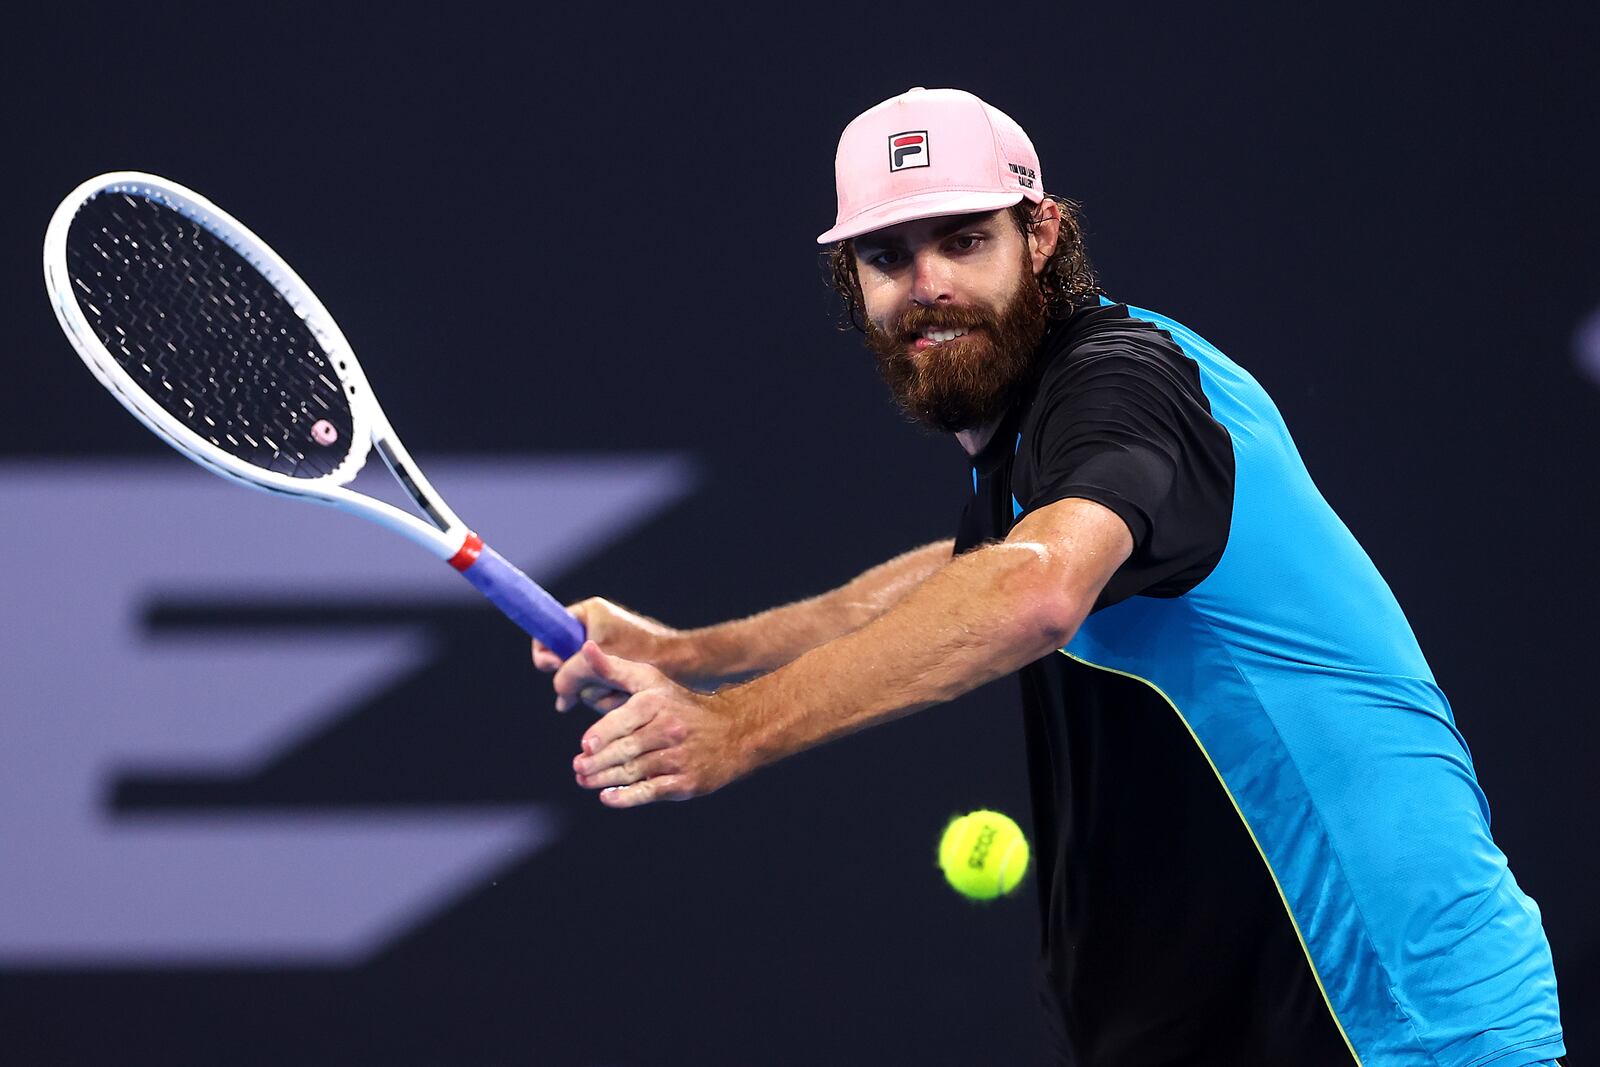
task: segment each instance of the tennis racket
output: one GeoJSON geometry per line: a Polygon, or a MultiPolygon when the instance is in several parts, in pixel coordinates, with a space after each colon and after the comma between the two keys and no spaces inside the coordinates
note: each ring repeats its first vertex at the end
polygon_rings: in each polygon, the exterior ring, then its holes
{"type": "Polygon", "coordinates": [[[184,455],[216,474],[255,489],[331,506],[378,522],[448,562],[512,621],[565,658],[578,651],[585,628],[545,591],[466,528],[424,477],[389,424],[349,344],[325,307],[286,262],[239,221],[190,189],[151,174],[118,171],[93,178],[76,188],[53,213],[44,244],[44,280],[57,317],[71,344],[97,378],[139,420],[184,455]],[[427,520],[348,487],[374,449],[427,520]]]}

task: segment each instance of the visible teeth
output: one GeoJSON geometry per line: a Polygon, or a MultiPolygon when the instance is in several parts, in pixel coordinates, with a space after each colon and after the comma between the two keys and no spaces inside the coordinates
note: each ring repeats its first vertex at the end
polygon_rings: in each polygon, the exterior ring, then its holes
{"type": "Polygon", "coordinates": [[[957,337],[965,335],[968,331],[964,328],[957,329],[931,329],[924,332],[923,337],[931,342],[942,343],[952,340],[957,337]]]}

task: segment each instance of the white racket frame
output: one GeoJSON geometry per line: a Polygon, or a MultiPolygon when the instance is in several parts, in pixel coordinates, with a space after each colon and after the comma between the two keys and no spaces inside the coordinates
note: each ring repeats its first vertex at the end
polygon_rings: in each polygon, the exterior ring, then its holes
{"type": "Polygon", "coordinates": [[[141,422],[183,454],[214,473],[254,489],[301,498],[365,517],[402,535],[445,561],[454,558],[472,534],[424,477],[388,422],[350,345],[329,312],[304,281],[269,245],[234,217],[194,191],[162,177],[134,170],[101,174],[82,183],[57,207],[46,232],[43,264],[46,285],[58,319],[76,351],[98,379],[141,422]],[[208,441],[170,413],[132,379],[103,344],[78,303],[67,264],[66,243],[70,224],[82,206],[97,195],[136,195],[162,203],[195,222],[235,250],[281,293],[324,351],[353,415],[352,442],[345,459],[330,473],[314,478],[298,478],[249,464],[208,441]],[[375,446],[391,472],[433,522],[427,521],[386,502],[348,488],[375,446]]]}

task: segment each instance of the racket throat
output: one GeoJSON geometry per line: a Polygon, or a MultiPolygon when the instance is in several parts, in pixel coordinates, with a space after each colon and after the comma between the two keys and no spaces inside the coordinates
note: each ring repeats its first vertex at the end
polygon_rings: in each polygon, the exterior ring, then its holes
{"type": "MultiPolygon", "coordinates": [[[[375,439],[375,448],[393,475],[406,490],[417,506],[438,529],[447,530],[452,526],[459,525],[459,521],[436,497],[420,474],[416,472],[412,463],[401,447],[387,438],[375,439]]],[[[477,541],[475,535],[468,534],[468,542],[477,541]]],[[[481,540],[478,544],[481,550],[481,540]]]]}

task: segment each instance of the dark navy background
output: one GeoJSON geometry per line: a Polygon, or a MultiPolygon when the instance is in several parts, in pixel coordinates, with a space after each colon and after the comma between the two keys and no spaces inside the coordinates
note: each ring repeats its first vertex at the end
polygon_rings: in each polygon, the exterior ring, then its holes
{"type": "MultiPolygon", "coordinates": [[[[1083,201],[1091,252],[1112,295],[1182,320],[1256,374],[1280,404],[1315,478],[1394,587],[1457,713],[1518,880],[1543,906],[1574,1052],[1600,1037],[1593,655],[1598,392],[1574,366],[1574,332],[1600,305],[1597,29],[1591,7],[1530,5],[1469,15],[1449,5],[1253,3],[1213,11],[1194,5],[994,7],[948,4],[523,9],[520,13],[211,7],[204,18],[147,5],[34,11],[11,27],[3,106],[10,175],[0,232],[7,388],[0,390],[0,457],[160,456],[164,447],[113,405],[72,356],[42,295],[37,249],[52,208],[83,177],[114,168],[150,169],[207,193],[272,242],[332,308],[415,454],[678,451],[696,456],[706,474],[696,495],[554,585],[558,597],[605,594],[679,624],[705,623],[820,590],[914,543],[950,535],[969,480],[958,447],[901,423],[822,284],[813,237],[833,222],[832,153],[840,127],[863,108],[912,85],[967,87],[1009,112],[1035,139],[1047,189],[1083,201]]],[[[1035,922],[1027,896],[976,909],[944,890],[931,866],[936,834],[949,813],[983,805],[1026,811],[1020,731],[1008,684],[798,759],[695,803],[614,814],[572,786],[568,766],[582,722],[557,718],[515,632],[489,610],[433,614],[448,661],[246,782],[124,782],[110,802],[126,808],[544,801],[567,816],[563,840],[356,969],[0,970],[0,1061],[22,1063],[539,1063],[544,1064],[1033,1062],[1042,1035],[1029,985],[1035,922]],[[405,712],[445,703],[449,718],[405,712]]]]}

